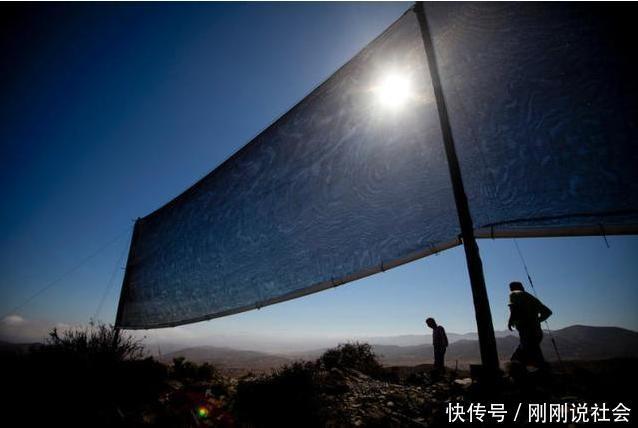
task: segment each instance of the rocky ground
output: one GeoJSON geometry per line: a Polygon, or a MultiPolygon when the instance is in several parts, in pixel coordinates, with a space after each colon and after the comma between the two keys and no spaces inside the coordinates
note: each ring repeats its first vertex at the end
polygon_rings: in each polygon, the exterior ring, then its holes
{"type": "Polygon", "coordinates": [[[420,427],[431,426],[439,420],[446,401],[462,393],[469,381],[460,380],[460,384],[455,381],[456,376],[449,374],[435,382],[425,373],[412,377],[410,383],[390,382],[377,380],[355,370],[334,368],[324,375],[321,397],[326,406],[327,426],[340,427],[378,427],[420,427]]]}
{"type": "MultiPolygon", "coordinates": [[[[199,395],[190,393],[193,400],[180,411],[190,409],[190,422],[194,426],[230,427],[285,426],[362,427],[429,427],[449,425],[447,410],[448,403],[503,403],[510,412],[518,403],[543,402],[577,403],[602,398],[606,400],[622,399],[631,409],[633,393],[631,383],[635,381],[635,369],[627,370],[623,381],[608,377],[609,368],[601,370],[601,365],[615,365],[626,370],[630,362],[619,361],[592,365],[569,363],[562,371],[557,369],[550,377],[531,373],[524,378],[515,380],[505,374],[498,388],[486,389],[469,378],[468,373],[448,370],[444,376],[432,377],[429,366],[387,369],[388,379],[382,380],[349,368],[316,369],[312,378],[313,395],[310,409],[304,401],[295,404],[302,410],[296,414],[288,407],[290,398],[284,394],[279,396],[282,400],[267,401],[267,408],[251,407],[243,409],[254,412],[248,420],[237,412],[237,389],[250,384],[257,384],[271,378],[265,375],[247,376],[240,379],[229,379],[225,395],[217,396],[209,390],[199,395]],[[206,415],[202,416],[193,410],[203,406],[208,408],[206,415]]],[[[178,395],[183,400],[191,386],[182,385],[164,399],[164,405],[173,406],[178,395]]],[[[292,394],[304,395],[304,383],[292,394]]],[[[160,420],[147,419],[149,425],[160,420]]],[[[268,392],[260,389],[258,393],[268,392]]]]}
{"type": "Polygon", "coordinates": [[[422,427],[449,426],[449,403],[493,405],[501,403],[509,412],[521,403],[606,403],[611,407],[621,402],[630,409],[634,408],[635,387],[638,383],[638,360],[631,358],[555,364],[548,373],[506,370],[495,385],[473,381],[468,371],[449,370],[437,376],[429,365],[410,367],[382,367],[368,344],[346,344],[327,351],[315,361],[300,361],[262,374],[229,375],[206,363],[198,364],[177,357],[169,365],[147,357],[134,356],[123,357],[121,351],[132,343],[126,342],[112,349],[113,337],[105,334],[101,347],[87,347],[84,339],[44,346],[25,352],[0,353],[0,374],[7,397],[2,403],[6,420],[20,420],[19,426],[163,427],[289,427],[422,427]]]}
{"type": "MultiPolygon", "coordinates": [[[[157,404],[146,409],[138,423],[155,426],[176,423],[182,426],[230,427],[235,426],[314,426],[337,427],[426,427],[444,423],[446,401],[462,397],[469,387],[471,380],[450,372],[434,382],[426,372],[416,372],[405,379],[379,380],[353,369],[333,368],[329,370],[318,370],[313,377],[314,391],[312,405],[315,409],[307,409],[313,420],[298,420],[309,415],[305,411],[291,418],[291,409],[285,408],[288,404],[283,396],[281,402],[269,403],[264,415],[254,414],[252,420],[243,420],[237,413],[237,390],[240,384],[245,385],[263,382],[269,376],[261,375],[227,379],[226,390],[216,390],[205,383],[185,385],[174,381],[170,390],[163,394],[157,404]]],[[[247,411],[258,412],[262,410],[253,406],[247,411]]],[[[300,390],[308,387],[301,385],[300,390]]],[[[305,391],[297,391],[303,395],[305,391]]]]}

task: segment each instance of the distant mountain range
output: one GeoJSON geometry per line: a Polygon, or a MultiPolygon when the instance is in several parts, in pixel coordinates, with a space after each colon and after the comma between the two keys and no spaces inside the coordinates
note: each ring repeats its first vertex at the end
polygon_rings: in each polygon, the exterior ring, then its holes
{"type": "MultiPolygon", "coordinates": [[[[175,337],[173,341],[169,339],[151,340],[147,341],[150,351],[156,355],[160,347],[163,354],[167,354],[196,346],[206,342],[206,346],[239,350],[255,351],[270,354],[282,355],[301,354],[334,347],[340,343],[353,342],[358,342],[382,345],[413,346],[426,344],[432,341],[431,335],[425,334],[418,334],[387,336],[343,336],[323,337],[317,336],[295,337],[272,335],[260,335],[248,333],[236,334],[228,334],[218,333],[209,337],[190,338],[186,340],[175,337]]],[[[448,336],[450,343],[461,340],[477,340],[477,333],[460,334],[448,332],[448,336]]],[[[513,333],[506,331],[495,331],[496,337],[504,337],[513,333]]]]}
{"type": "MultiPolygon", "coordinates": [[[[408,335],[386,336],[378,336],[360,337],[356,339],[361,342],[370,343],[381,345],[412,346],[431,343],[432,339],[432,336],[428,334],[422,334],[420,335],[408,335]]],[[[474,332],[462,334],[448,332],[446,333],[449,343],[452,343],[463,340],[478,340],[478,334],[474,332]]],[[[509,336],[515,334],[515,333],[505,330],[503,331],[495,331],[496,338],[509,336]]]]}
{"type": "Polygon", "coordinates": [[[288,357],[254,351],[236,350],[231,348],[227,348],[211,346],[198,346],[184,349],[161,356],[161,360],[165,362],[170,362],[174,358],[179,357],[183,357],[191,361],[199,363],[208,362],[216,366],[227,369],[247,369],[259,371],[265,370],[283,365],[292,361],[288,357]]]}
{"type": "MultiPolygon", "coordinates": [[[[616,327],[596,327],[576,325],[551,332],[563,360],[595,360],[625,357],[638,357],[638,332],[616,327]]],[[[168,361],[175,357],[181,356],[196,362],[208,362],[227,370],[254,370],[259,371],[277,367],[295,360],[305,359],[310,360],[319,357],[326,348],[308,351],[272,354],[264,352],[246,351],[214,346],[200,346],[187,348],[163,355],[161,360],[168,361]]],[[[384,365],[408,366],[432,362],[432,344],[423,344],[424,336],[406,336],[368,338],[368,340],[359,339],[371,344],[384,365]]],[[[461,366],[480,361],[479,348],[475,333],[462,335],[448,334],[451,342],[446,355],[447,364],[452,366],[457,362],[461,366]]],[[[516,332],[497,332],[497,344],[500,358],[505,361],[509,359],[518,344],[516,332]]],[[[557,359],[551,340],[546,334],[542,347],[545,356],[549,361],[557,359]]]]}
{"type": "MultiPolygon", "coordinates": [[[[626,357],[638,357],[638,333],[633,331],[615,327],[595,327],[575,325],[551,332],[562,360],[595,360],[626,357]]],[[[375,346],[375,350],[385,365],[410,365],[429,362],[432,354],[431,344],[403,347],[375,346]]],[[[460,340],[450,344],[446,356],[449,365],[453,365],[456,360],[461,366],[480,361],[478,340],[460,340]]],[[[509,360],[519,343],[516,333],[503,337],[497,337],[497,345],[500,359],[504,361],[509,360]]],[[[550,337],[546,334],[541,346],[546,360],[557,360],[558,358],[550,337]]]]}
{"type": "Polygon", "coordinates": [[[5,352],[10,352],[14,354],[16,353],[20,354],[24,354],[30,351],[31,348],[35,346],[41,346],[41,343],[15,343],[4,341],[0,341],[0,353],[5,352]]]}

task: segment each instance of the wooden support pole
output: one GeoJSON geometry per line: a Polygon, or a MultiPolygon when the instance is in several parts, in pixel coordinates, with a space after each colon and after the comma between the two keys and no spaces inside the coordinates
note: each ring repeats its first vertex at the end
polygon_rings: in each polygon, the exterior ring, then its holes
{"type": "Polygon", "coordinates": [[[419,22],[438,111],[445,150],[461,231],[461,237],[464,248],[473,297],[479,340],[481,359],[484,374],[490,376],[499,372],[499,363],[490,307],[485,282],[482,263],[473,230],[473,226],[456,151],[444,96],[437,65],[435,53],[425,13],[423,2],[416,2],[415,11],[419,22]]]}

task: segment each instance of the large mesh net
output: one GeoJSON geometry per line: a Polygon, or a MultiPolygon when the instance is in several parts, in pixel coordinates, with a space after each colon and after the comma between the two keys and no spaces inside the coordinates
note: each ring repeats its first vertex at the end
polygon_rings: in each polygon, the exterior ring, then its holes
{"type": "MultiPolygon", "coordinates": [[[[415,13],[411,9],[319,87],[219,167],[171,202],[136,222],[116,323],[123,328],[150,328],[177,325],[231,314],[298,297],[369,275],[458,244],[459,227],[421,33],[415,13]]],[[[529,236],[636,232],[638,203],[636,134],[637,95],[632,56],[622,48],[628,44],[611,24],[623,12],[601,14],[596,9],[560,4],[472,4],[440,3],[425,7],[477,236],[529,236]]]]}

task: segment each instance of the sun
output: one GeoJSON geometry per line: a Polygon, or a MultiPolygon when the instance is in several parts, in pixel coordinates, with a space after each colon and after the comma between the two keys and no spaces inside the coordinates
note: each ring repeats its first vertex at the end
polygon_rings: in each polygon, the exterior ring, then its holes
{"type": "Polygon", "coordinates": [[[407,77],[400,74],[389,74],[383,78],[380,84],[373,89],[380,104],[389,108],[401,108],[410,99],[412,91],[410,81],[407,77]]]}

